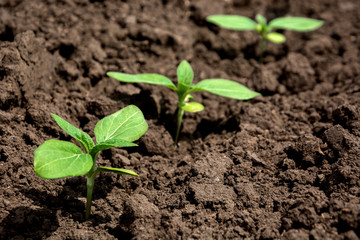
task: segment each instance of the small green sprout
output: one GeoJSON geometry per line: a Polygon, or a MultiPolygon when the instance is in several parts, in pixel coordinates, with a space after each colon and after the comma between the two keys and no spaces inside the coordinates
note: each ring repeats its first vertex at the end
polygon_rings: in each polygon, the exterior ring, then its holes
{"type": "Polygon", "coordinates": [[[227,29],[243,31],[250,30],[256,31],[261,35],[262,39],[260,47],[260,62],[262,62],[263,55],[266,45],[267,40],[277,44],[283,43],[287,40],[283,34],[276,32],[272,32],[273,29],[282,29],[302,32],[315,30],[323,25],[323,21],[309,18],[297,17],[282,17],[271,20],[268,25],[266,18],[259,14],[257,14],[255,18],[257,23],[251,19],[247,17],[235,15],[211,15],[206,18],[207,21],[214,24],[227,29]]]}
{"type": "Polygon", "coordinates": [[[100,120],[96,125],[94,130],[97,144],[94,144],[93,140],[88,134],[77,128],[55,114],[51,114],[57,123],[63,130],[76,139],[85,151],[85,153],[76,145],[70,142],[53,139],[46,141],[35,150],[34,155],[34,171],[41,177],[47,179],[52,179],[85,175],[87,176],[87,198],[85,219],[89,219],[92,202],[92,194],[96,175],[100,172],[112,172],[123,175],[139,176],[131,170],[107,167],[96,167],[96,160],[100,151],[112,147],[125,147],[138,146],[132,142],[140,138],[147,130],[148,126],[140,109],[133,105],[130,105],[100,120]]]}
{"type": "Polygon", "coordinates": [[[123,82],[140,83],[145,83],[165,86],[171,89],[177,93],[178,97],[177,127],[174,143],[177,145],[182,119],[185,111],[190,112],[198,112],[204,109],[203,105],[194,101],[189,101],[195,99],[189,94],[199,91],[205,91],[222,96],[240,100],[247,100],[260,95],[260,94],[251,90],[237,82],[224,79],[206,79],[199,82],[196,85],[192,84],[194,76],[193,69],[187,61],[183,60],[178,66],[177,71],[178,86],[176,87],[170,79],[162,75],[153,73],[145,74],[128,74],[116,72],[108,72],[107,76],[123,82]]]}

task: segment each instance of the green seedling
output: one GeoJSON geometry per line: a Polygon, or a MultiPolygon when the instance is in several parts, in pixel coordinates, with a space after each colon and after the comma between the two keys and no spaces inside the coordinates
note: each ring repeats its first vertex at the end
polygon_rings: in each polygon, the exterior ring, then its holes
{"type": "Polygon", "coordinates": [[[76,145],[70,142],[53,139],[46,141],[35,150],[34,155],[34,169],[37,175],[46,179],[52,179],[76,176],[86,175],[87,179],[87,198],[85,219],[89,219],[92,202],[92,195],[96,175],[100,172],[112,172],[121,175],[139,176],[136,173],[130,170],[108,167],[96,167],[96,160],[100,151],[108,148],[117,147],[125,147],[138,146],[132,142],[141,137],[147,130],[148,126],[140,109],[133,105],[131,105],[122,109],[117,112],[102,119],[96,125],[94,131],[96,138],[96,145],[88,134],[77,128],[55,114],[51,114],[59,126],[71,136],[77,140],[82,147],[84,151],[76,145]]]}
{"type": "Polygon", "coordinates": [[[191,100],[195,99],[189,94],[199,91],[205,91],[222,96],[240,100],[245,100],[253,98],[261,94],[251,90],[244,86],[234,81],[223,79],[206,79],[201,81],[194,85],[192,83],[194,76],[193,70],[189,63],[184,60],[179,65],[177,69],[177,76],[178,84],[176,87],[170,79],[162,75],[153,73],[147,74],[128,74],[116,72],[107,72],[108,76],[122,82],[141,83],[145,83],[165,86],[171,89],[177,93],[178,98],[177,126],[175,140],[174,139],[175,145],[177,145],[182,119],[185,111],[190,112],[198,112],[203,110],[204,106],[197,102],[191,100]]]}
{"type": "Polygon", "coordinates": [[[211,15],[206,18],[207,21],[214,24],[227,29],[244,31],[251,30],[258,32],[262,38],[260,46],[260,62],[262,62],[263,55],[266,45],[267,41],[269,41],[278,44],[286,42],[286,37],[282,34],[277,32],[273,32],[274,29],[280,29],[296,31],[301,32],[311,31],[317,29],[323,25],[323,21],[309,18],[297,17],[282,17],[271,20],[267,25],[267,19],[258,13],[255,18],[257,23],[251,19],[247,17],[235,15],[211,15]]]}

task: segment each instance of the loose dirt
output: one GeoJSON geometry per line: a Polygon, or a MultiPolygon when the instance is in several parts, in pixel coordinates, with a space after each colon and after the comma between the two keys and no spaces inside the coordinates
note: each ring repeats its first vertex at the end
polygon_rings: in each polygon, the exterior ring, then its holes
{"type": "Polygon", "coordinates": [[[120,1],[72,0],[1,0],[0,6],[0,239],[359,239],[360,233],[360,52],[360,2],[356,0],[315,0],[311,1],[269,0],[190,1],[186,0],[124,0],[120,1]],[[150,128],[138,142],[138,148],[104,150],[98,160],[101,165],[131,169],[140,174],[139,178],[104,173],[97,178],[91,219],[84,222],[86,183],[85,177],[50,180],[41,179],[33,172],[33,151],[47,139],[72,140],[56,124],[49,113],[55,113],[92,135],[96,121],[130,104],[135,104],[143,111],[150,128]],[[177,96],[167,88],[140,84],[124,84],[106,77],[106,71],[119,71],[129,73],[161,73],[176,81],[176,67],[183,58],[190,62],[195,72],[195,82],[207,78],[225,78],[234,80],[262,93],[261,97],[246,101],[238,101],[204,93],[194,93],[194,97],[205,106],[205,111],[196,114],[186,113],[178,149],[173,146],[174,124],[177,96]],[[238,14],[253,17],[259,12],[269,19],[286,15],[310,17],[325,20],[324,27],[309,33],[284,32],[288,41],[281,45],[268,44],[263,66],[257,62],[260,38],[254,32],[237,32],[221,29],[205,22],[205,17],[215,13],[238,14]]]}

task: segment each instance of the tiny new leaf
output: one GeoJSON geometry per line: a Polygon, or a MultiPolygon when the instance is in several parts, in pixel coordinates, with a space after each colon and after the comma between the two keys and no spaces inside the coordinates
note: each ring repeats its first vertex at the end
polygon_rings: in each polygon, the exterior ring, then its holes
{"type": "Polygon", "coordinates": [[[267,22],[266,18],[259,14],[257,14],[255,18],[258,23],[264,26],[266,26],[267,22]]]}
{"type": "Polygon", "coordinates": [[[278,44],[282,43],[286,41],[286,38],[283,34],[275,32],[271,32],[266,35],[266,39],[274,43],[278,44]]]}
{"type": "Polygon", "coordinates": [[[180,106],[184,111],[191,112],[198,112],[204,110],[204,106],[201,104],[197,102],[187,102],[185,103],[180,106]]]}
{"type": "Polygon", "coordinates": [[[119,139],[114,139],[112,140],[108,140],[102,143],[97,144],[92,148],[91,152],[90,152],[92,156],[95,156],[99,151],[110,148],[115,147],[128,147],[139,146],[136,144],[125,140],[119,139]]]}
{"type": "Polygon", "coordinates": [[[194,76],[193,70],[191,66],[187,61],[183,60],[179,65],[177,69],[177,73],[178,83],[184,84],[185,85],[189,85],[192,83],[194,76]]]}
{"type": "Polygon", "coordinates": [[[57,115],[53,114],[51,114],[51,115],[60,127],[71,136],[77,140],[88,154],[93,147],[94,145],[94,143],[91,137],[86,133],[79,129],[74,126],[57,115]]]}

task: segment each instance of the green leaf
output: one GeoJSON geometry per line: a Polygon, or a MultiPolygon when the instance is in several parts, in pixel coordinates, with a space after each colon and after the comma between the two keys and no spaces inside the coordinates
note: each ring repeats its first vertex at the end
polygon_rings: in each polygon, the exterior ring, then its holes
{"type": "Polygon", "coordinates": [[[158,74],[153,73],[145,74],[128,74],[117,72],[107,72],[107,76],[111,78],[113,78],[119,81],[125,82],[136,83],[145,83],[157,85],[160,85],[168,87],[173,90],[176,91],[176,87],[172,82],[172,81],[165,76],[158,74]]]}
{"type": "Polygon", "coordinates": [[[143,114],[139,108],[133,105],[129,105],[115,113],[108,116],[100,120],[96,125],[94,130],[97,141],[97,144],[105,143],[111,140],[116,140],[121,139],[130,142],[134,141],[138,139],[145,133],[148,128],[148,126],[144,118],[143,114]]]}
{"type": "Polygon", "coordinates": [[[233,30],[255,30],[256,24],[253,20],[247,17],[235,15],[211,15],[206,18],[207,21],[221,27],[233,30]]]}
{"type": "Polygon", "coordinates": [[[74,144],[70,142],[58,140],[47,140],[35,150],[34,155],[34,169],[37,174],[42,178],[51,179],[83,175],[89,172],[93,164],[92,157],[88,154],[84,154],[80,148],[74,144]]]}
{"type": "Polygon", "coordinates": [[[96,171],[112,172],[116,173],[120,175],[129,175],[138,177],[139,175],[135,173],[135,172],[131,170],[115,168],[105,167],[98,167],[96,171]]]}
{"type": "Polygon", "coordinates": [[[191,91],[191,92],[200,91],[205,91],[222,96],[236,99],[241,100],[245,100],[253,98],[260,95],[260,94],[256,92],[249,89],[243,85],[234,81],[223,79],[206,79],[201,81],[197,84],[194,87],[191,91]]]}
{"type": "Polygon", "coordinates": [[[275,32],[271,32],[266,35],[266,39],[274,43],[278,44],[282,43],[286,41],[286,37],[282,34],[275,32]]]}
{"type": "Polygon", "coordinates": [[[94,145],[94,143],[92,139],[88,134],[77,128],[68,122],[57,115],[55,114],[51,114],[51,115],[60,127],[61,128],[71,136],[77,140],[88,154],[94,145]]]}
{"type": "Polygon", "coordinates": [[[114,140],[109,140],[102,143],[100,143],[94,146],[91,151],[91,155],[93,155],[93,156],[100,151],[108,148],[117,147],[126,147],[139,146],[136,144],[125,140],[119,139],[112,139],[114,140]]]}
{"type": "Polygon", "coordinates": [[[273,20],[269,23],[269,28],[272,29],[285,29],[295,31],[309,31],[314,30],[322,26],[324,22],[325,21],[308,18],[298,17],[280,17],[282,18],[277,18],[273,20]]]}
{"type": "MultiPolygon", "coordinates": [[[[188,94],[187,94],[184,101],[185,101],[185,102],[189,100],[193,100],[194,98],[192,95],[188,94]]],[[[193,84],[193,86],[194,86],[194,85],[193,84]]]]}
{"type": "Polygon", "coordinates": [[[257,14],[255,18],[259,24],[264,25],[262,26],[266,26],[267,22],[266,18],[259,14],[257,14]]]}
{"type": "Polygon", "coordinates": [[[177,69],[177,73],[178,83],[185,84],[183,85],[188,85],[192,83],[194,76],[193,70],[190,64],[185,60],[183,60],[179,65],[177,69]]]}
{"type": "Polygon", "coordinates": [[[186,102],[188,103],[184,103],[181,107],[184,111],[191,112],[198,112],[204,110],[204,106],[201,104],[197,102],[186,102]]]}
{"type": "Polygon", "coordinates": [[[263,30],[264,32],[265,26],[264,25],[258,24],[257,24],[255,28],[255,32],[256,31],[261,34],[262,34],[263,30]]]}

